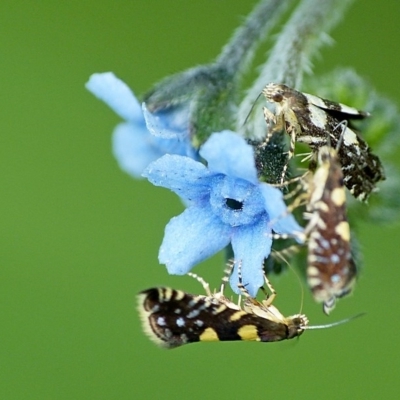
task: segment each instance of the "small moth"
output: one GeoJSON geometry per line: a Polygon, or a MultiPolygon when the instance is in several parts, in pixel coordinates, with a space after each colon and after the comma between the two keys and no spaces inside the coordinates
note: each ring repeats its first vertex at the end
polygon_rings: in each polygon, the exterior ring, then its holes
{"type": "MultiPolygon", "coordinates": [[[[239,287],[246,298],[242,308],[225,297],[223,291],[229,276],[224,277],[220,291],[212,294],[209,288],[209,284],[195,274],[188,273],[202,283],[207,295],[193,295],[186,292],[165,287],[156,287],[138,293],[138,308],[144,332],[155,343],[163,348],[172,349],[186,344],[198,342],[229,341],[243,341],[276,342],[300,336],[304,330],[330,328],[347,322],[363,314],[325,325],[308,326],[308,318],[302,314],[297,314],[290,317],[285,317],[271,304],[276,294],[265,275],[265,282],[272,292],[272,295],[261,302],[251,297],[240,280],[239,287]]],[[[233,266],[228,271],[232,271],[233,266]]]]}
{"type": "Polygon", "coordinates": [[[308,324],[307,317],[299,314],[286,318],[271,304],[268,298],[264,304],[248,296],[243,309],[225,297],[223,291],[227,278],[224,279],[219,292],[212,294],[209,289],[209,285],[201,278],[194,274],[188,273],[201,282],[206,291],[207,295],[194,295],[182,291],[164,287],[151,288],[138,294],[138,308],[144,331],[151,340],[160,346],[168,349],[191,343],[202,341],[249,341],[272,342],[290,339],[301,335],[308,324]]]}
{"type": "MultiPolygon", "coordinates": [[[[267,143],[275,132],[281,132],[285,130],[291,137],[288,159],[292,158],[294,154],[295,142],[307,143],[316,154],[320,147],[327,145],[328,136],[332,147],[336,148],[339,136],[335,129],[339,124],[346,120],[349,126],[351,120],[367,118],[369,114],[351,107],[320,98],[316,96],[300,92],[282,84],[269,83],[261,92],[269,102],[274,103],[276,109],[274,115],[264,106],[264,114],[266,121],[271,127],[267,136],[267,143]]],[[[371,152],[366,142],[351,127],[346,127],[343,137],[343,143],[338,151],[338,156],[342,167],[344,184],[356,198],[362,201],[367,200],[369,195],[375,190],[376,183],[385,179],[384,170],[379,158],[371,152]]],[[[287,167],[286,163],[282,176],[282,182],[285,177],[287,167]]]]}
{"type": "Polygon", "coordinates": [[[278,322],[272,319],[270,313],[261,309],[257,312],[259,306],[255,304],[252,308],[252,312],[246,312],[229,300],[219,299],[213,296],[193,295],[182,291],[164,287],[156,287],[144,291],[138,294],[138,307],[144,331],[151,340],[162,347],[170,349],[186,344],[202,341],[249,341],[272,342],[288,339],[301,335],[308,321],[304,316],[296,316],[285,318],[283,322],[278,322]]]}
{"type": "Polygon", "coordinates": [[[350,229],[347,221],[346,206],[346,195],[343,180],[343,175],[336,150],[328,146],[321,146],[318,151],[318,167],[311,181],[310,196],[307,208],[309,221],[303,233],[308,237],[307,280],[315,299],[323,304],[323,310],[327,315],[334,308],[336,299],[344,296],[352,290],[357,276],[357,269],[352,256],[350,240],[350,229]]]}

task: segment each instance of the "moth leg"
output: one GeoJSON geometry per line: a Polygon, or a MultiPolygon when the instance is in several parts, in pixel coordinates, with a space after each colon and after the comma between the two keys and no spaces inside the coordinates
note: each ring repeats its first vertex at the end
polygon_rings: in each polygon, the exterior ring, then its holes
{"type": "Polygon", "coordinates": [[[281,183],[282,185],[285,180],[285,179],[290,160],[294,157],[296,136],[296,130],[292,128],[290,130],[290,140],[289,149],[287,153],[287,159],[282,171],[281,179],[281,183]]]}
{"type": "MultiPolygon", "coordinates": [[[[260,303],[256,299],[251,296],[243,283],[241,271],[241,262],[239,262],[238,269],[238,279],[239,281],[238,286],[240,290],[242,295],[252,304],[255,305],[259,305],[260,303]]],[[[267,298],[262,302],[262,304],[266,307],[267,307],[271,305],[277,294],[275,290],[270,282],[266,276],[265,272],[264,274],[264,279],[267,286],[271,293],[270,295],[268,294],[266,290],[262,286],[261,289],[267,298]]]]}
{"type": "MultiPolygon", "coordinates": [[[[303,173],[303,174],[290,179],[285,181],[282,183],[268,183],[269,186],[277,187],[279,188],[284,187],[296,182],[305,178],[306,176],[310,171],[307,170],[307,171],[303,173]]],[[[291,192],[285,195],[286,196],[290,195],[288,198],[293,197],[290,193],[293,193],[291,192]]]]}
{"type": "Polygon", "coordinates": [[[208,283],[201,277],[194,273],[190,272],[188,272],[187,275],[190,276],[198,281],[203,287],[207,295],[208,296],[212,297],[212,293],[211,292],[209,283],[208,283]]]}
{"type": "Polygon", "coordinates": [[[266,122],[268,127],[266,136],[264,141],[261,145],[261,148],[265,148],[268,144],[272,137],[275,133],[283,131],[284,125],[284,120],[279,115],[278,119],[268,108],[264,107],[263,108],[264,118],[266,122]]]}
{"type": "Polygon", "coordinates": [[[238,278],[239,284],[238,282],[238,287],[242,295],[247,299],[253,304],[259,304],[259,302],[251,296],[243,283],[243,281],[241,269],[242,264],[241,259],[238,264],[238,278]]]}
{"type": "Polygon", "coordinates": [[[272,113],[267,107],[263,107],[264,118],[268,126],[276,126],[277,124],[277,120],[275,114],[272,113]]]}
{"type": "Polygon", "coordinates": [[[219,292],[222,296],[225,289],[225,287],[229,280],[229,278],[231,274],[235,264],[235,261],[233,260],[229,260],[231,261],[228,261],[227,265],[224,271],[224,275],[221,282],[220,291],[221,292],[219,292]]]}
{"type": "Polygon", "coordinates": [[[272,294],[268,294],[264,287],[261,287],[261,289],[265,295],[266,297],[264,301],[262,302],[265,307],[269,307],[277,296],[277,292],[275,290],[264,272],[264,279],[267,286],[271,293],[272,294]]]}
{"type": "Polygon", "coordinates": [[[316,155],[315,152],[311,151],[306,153],[300,153],[296,155],[299,156],[304,156],[304,158],[299,162],[303,163],[312,159],[315,158],[316,155]]]}
{"type": "Polygon", "coordinates": [[[274,259],[282,261],[288,263],[288,262],[285,257],[291,257],[296,254],[300,251],[300,247],[298,244],[294,244],[284,249],[278,250],[280,251],[274,250],[271,254],[271,255],[274,259]]]}

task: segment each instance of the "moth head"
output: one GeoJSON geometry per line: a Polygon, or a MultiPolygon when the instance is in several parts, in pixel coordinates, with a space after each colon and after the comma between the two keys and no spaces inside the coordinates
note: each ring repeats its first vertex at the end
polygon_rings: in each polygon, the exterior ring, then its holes
{"type": "Polygon", "coordinates": [[[284,99],[284,91],[286,87],[284,85],[280,85],[273,83],[268,83],[262,92],[263,94],[269,102],[277,103],[281,103],[284,99]]]}
{"type": "Polygon", "coordinates": [[[301,335],[308,326],[309,321],[307,317],[303,314],[296,314],[296,315],[289,317],[286,318],[286,322],[288,329],[288,339],[290,339],[301,335]]]}

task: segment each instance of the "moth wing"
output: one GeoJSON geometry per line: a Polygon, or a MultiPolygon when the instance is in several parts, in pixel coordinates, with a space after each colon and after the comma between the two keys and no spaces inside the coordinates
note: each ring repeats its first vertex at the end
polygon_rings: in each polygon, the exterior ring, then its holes
{"type": "Polygon", "coordinates": [[[362,111],[352,107],[346,105],[341,103],[335,102],[307,93],[303,93],[306,97],[309,103],[314,105],[317,107],[335,115],[336,115],[339,120],[358,119],[363,119],[370,116],[369,112],[362,111]]]}

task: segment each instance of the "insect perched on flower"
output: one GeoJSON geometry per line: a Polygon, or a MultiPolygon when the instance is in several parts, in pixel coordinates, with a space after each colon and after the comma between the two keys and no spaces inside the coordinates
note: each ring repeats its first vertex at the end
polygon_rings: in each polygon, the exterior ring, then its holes
{"type": "MultiPolygon", "coordinates": [[[[193,295],[182,291],[164,287],[151,288],[138,294],[138,309],[144,331],[151,340],[162,347],[170,349],[189,343],[216,341],[249,341],[272,342],[290,339],[301,335],[308,324],[307,316],[298,314],[291,317],[284,317],[277,309],[268,302],[259,302],[250,296],[242,283],[239,284],[240,291],[247,296],[243,309],[224,296],[225,283],[235,263],[231,263],[227,270],[219,292],[212,294],[209,288],[209,284],[196,274],[189,274],[200,282],[206,291],[206,295],[193,295]]],[[[239,266],[239,278],[241,282],[241,275],[239,266]]]]}
{"type": "MultiPolygon", "coordinates": [[[[227,274],[223,279],[220,291],[211,294],[209,284],[196,274],[188,273],[202,283],[207,295],[194,295],[167,287],[157,287],[142,291],[138,295],[138,309],[143,329],[145,333],[153,342],[162,347],[169,349],[196,342],[240,341],[276,342],[300,336],[304,330],[330,328],[347,322],[362,315],[361,314],[331,324],[310,326],[308,319],[304,314],[297,314],[290,317],[284,317],[276,307],[271,304],[272,299],[268,298],[260,302],[250,295],[241,280],[240,262],[238,268],[240,292],[246,297],[242,308],[224,296],[225,283],[229,279],[227,274]]],[[[229,274],[232,270],[233,264],[225,271],[229,274]]],[[[268,279],[264,275],[266,283],[270,286],[268,279]]]]}
{"type": "Polygon", "coordinates": [[[343,175],[336,150],[327,146],[321,146],[318,152],[318,167],[312,179],[310,196],[307,209],[310,220],[304,233],[308,237],[307,280],[315,299],[323,304],[323,310],[327,315],[334,308],[336,299],[344,296],[351,291],[355,283],[357,275],[357,269],[351,252],[350,231],[346,213],[346,195],[343,183],[343,175]]]}
{"type": "MultiPolygon", "coordinates": [[[[286,131],[291,137],[289,152],[289,159],[294,155],[295,141],[308,144],[317,153],[319,148],[327,144],[328,133],[332,148],[336,148],[340,134],[335,129],[342,122],[346,120],[349,126],[352,119],[362,119],[370,114],[345,105],[320,98],[316,96],[300,92],[281,84],[269,83],[262,92],[268,101],[275,104],[276,110],[274,114],[264,107],[264,115],[268,124],[272,124],[272,128],[266,138],[267,142],[274,132],[286,131]]],[[[343,179],[346,186],[355,197],[360,200],[367,200],[368,196],[375,190],[376,183],[385,179],[383,167],[378,157],[371,153],[367,143],[347,125],[343,137],[343,143],[337,151],[344,176],[343,179]]],[[[287,163],[281,177],[284,181],[287,163]]]]}

